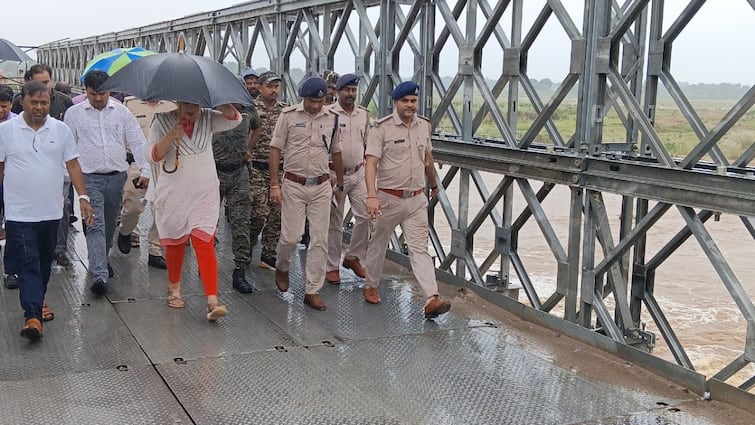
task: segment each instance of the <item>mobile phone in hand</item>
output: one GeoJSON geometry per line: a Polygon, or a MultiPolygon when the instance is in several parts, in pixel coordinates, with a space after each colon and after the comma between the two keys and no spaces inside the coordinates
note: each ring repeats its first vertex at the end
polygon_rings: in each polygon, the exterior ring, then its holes
{"type": "Polygon", "coordinates": [[[137,177],[133,179],[132,182],[135,188],[140,189],[144,188],[139,183],[139,181],[140,177],[137,177]]]}

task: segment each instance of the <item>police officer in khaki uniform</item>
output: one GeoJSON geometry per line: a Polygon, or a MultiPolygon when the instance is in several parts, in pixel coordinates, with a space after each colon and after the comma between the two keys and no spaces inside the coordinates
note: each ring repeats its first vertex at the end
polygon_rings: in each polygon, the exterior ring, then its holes
{"type": "Polygon", "coordinates": [[[294,106],[284,109],[279,118],[272,138],[269,164],[271,181],[270,192],[271,201],[281,206],[281,236],[277,245],[276,286],[283,292],[288,290],[290,257],[303,233],[305,217],[313,224],[306,256],[306,281],[304,303],[317,310],[324,310],[326,306],[318,294],[324,282],[327,254],[327,228],[319,223],[327,223],[329,219],[331,199],[334,195],[340,201],[343,195],[340,189],[343,185],[343,170],[336,114],[323,106],[327,85],[321,77],[310,77],[303,82],[299,89],[302,102],[294,106]],[[337,186],[332,188],[330,181],[328,156],[330,152],[336,174],[337,186]],[[284,160],[284,174],[281,182],[278,172],[282,152],[284,160]]]}
{"type": "MultiPolygon", "coordinates": [[[[137,230],[140,214],[145,210],[145,203],[144,199],[147,188],[135,185],[134,180],[140,176],[140,171],[138,166],[134,161],[130,153],[127,159],[130,165],[127,171],[128,176],[124,188],[120,221],[117,244],[120,251],[125,254],[130,253],[131,246],[139,246],[139,236],[137,230]]],[[[169,112],[176,109],[176,105],[169,101],[146,102],[130,95],[124,100],[124,104],[135,116],[146,138],[155,113],[162,112],[169,112]]],[[[159,241],[159,236],[153,219],[148,235],[149,248],[148,253],[148,265],[156,268],[167,269],[159,241]]]]}
{"type": "Polygon", "coordinates": [[[426,318],[434,318],[449,311],[452,305],[448,302],[440,299],[432,260],[427,250],[428,232],[427,198],[424,194],[424,185],[429,184],[431,197],[438,196],[430,136],[432,127],[426,118],[416,115],[419,87],[416,83],[409,81],[400,84],[393,90],[394,114],[382,118],[370,132],[365,153],[366,157],[367,213],[376,221],[367,254],[367,275],[363,292],[366,302],[376,304],[380,303],[377,289],[383,269],[386,250],[395,226],[401,225],[409,253],[411,267],[425,301],[424,313],[426,318]]]}
{"type": "MultiPolygon", "coordinates": [[[[348,197],[355,220],[348,249],[342,263],[345,268],[350,269],[360,278],[366,278],[366,272],[362,264],[365,261],[369,235],[369,220],[365,208],[365,201],[367,194],[364,173],[364,150],[369,128],[369,110],[356,104],[359,77],[354,74],[345,74],[338,79],[335,86],[339,100],[329,108],[338,115],[341,145],[344,170],[344,181],[343,194],[348,197]]],[[[328,262],[326,280],[332,284],[340,283],[339,263],[341,259],[343,220],[345,200],[341,200],[338,205],[331,207],[328,241],[328,262]]],[[[335,182],[335,173],[331,165],[331,178],[335,182]]]]}

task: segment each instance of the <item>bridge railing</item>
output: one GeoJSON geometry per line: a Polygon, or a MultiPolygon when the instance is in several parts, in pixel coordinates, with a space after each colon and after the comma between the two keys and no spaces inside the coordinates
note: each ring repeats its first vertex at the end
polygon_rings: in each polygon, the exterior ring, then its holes
{"type": "MultiPolygon", "coordinates": [[[[687,383],[696,391],[745,398],[755,385],[755,309],[752,302],[753,270],[731,262],[741,257],[722,250],[708,228],[724,216],[738,239],[740,249],[750,252],[755,233],[755,170],[752,165],[755,149],[750,133],[755,87],[742,88],[739,99],[706,110],[686,94],[688,87],[675,78],[673,47],[707,15],[704,7],[724,7],[702,0],[678,3],[655,0],[562,2],[558,0],[363,1],[283,0],[253,2],[124,31],[45,45],[37,54],[73,84],[88,60],[96,54],[117,47],[139,46],[158,51],[184,51],[209,56],[238,69],[251,65],[284,74],[284,96],[295,101],[295,87],[301,77],[328,69],[359,74],[361,101],[379,115],[391,113],[390,89],[401,80],[413,79],[422,85],[421,112],[432,119],[435,130],[434,149],[443,190],[431,207],[431,241],[441,278],[471,287],[529,318],[577,334],[687,383]],[[677,275],[661,272],[694,238],[700,250],[685,262],[711,270],[709,286],[718,288],[715,299],[690,295],[681,301],[691,310],[705,310],[722,301],[735,312],[734,329],[712,331],[700,337],[730,348],[726,363],[702,374],[677,330],[680,319],[656,294],[679,284],[677,275]],[[533,260],[523,228],[538,231],[547,249],[533,260]],[[636,353],[656,348],[658,335],[675,366],[636,353]],[[514,281],[523,287],[523,298],[512,303],[496,294],[511,288],[514,281]],[[552,261],[551,276],[529,273],[528,264],[552,261]],[[679,221],[678,230],[661,229],[672,210],[679,221]],[[556,75],[556,82],[544,88],[534,75],[556,75]]],[[[752,2],[726,2],[730,18],[754,13],[752,2]]],[[[725,75],[727,66],[702,53],[695,60],[725,75]]],[[[395,235],[390,256],[400,261],[403,254],[400,234],[395,235]]]]}

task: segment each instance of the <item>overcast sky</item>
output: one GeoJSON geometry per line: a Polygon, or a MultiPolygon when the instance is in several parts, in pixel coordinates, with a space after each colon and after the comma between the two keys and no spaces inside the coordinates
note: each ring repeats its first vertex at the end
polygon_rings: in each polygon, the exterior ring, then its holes
{"type": "MultiPolygon", "coordinates": [[[[1,8],[3,17],[0,27],[0,37],[25,46],[34,46],[65,38],[76,39],[141,26],[230,6],[241,2],[224,0],[139,0],[94,2],[90,0],[39,0],[31,4],[16,0],[3,1],[1,8]]],[[[672,71],[678,81],[696,82],[732,82],[750,85],[755,83],[755,61],[752,54],[752,43],[755,39],[755,12],[746,0],[709,0],[675,43],[672,58],[672,71]]],[[[533,78],[547,78],[560,81],[568,71],[569,49],[568,39],[556,20],[552,16],[529,55],[529,75],[533,78]]],[[[524,4],[525,31],[544,4],[544,0],[526,0],[524,4]]],[[[669,25],[688,2],[687,0],[666,0],[665,26],[669,25]]],[[[583,0],[562,0],[577,25],[581,30],[583,0]]],[[[484,58],[486,76],[492,77],[501,71],[500,54],[484,58]]],[[[348,72],[353,64],[350,60],[335,65],[338,72],[348,72]]],[[[255,62],[268,62],[263,51],[252,57],[255,62]]],[[[456,72],[453,66],[441,70],[441,74],[450,75],[456,72]]],[[[455,57],[458,51],[450,47],[448,52],[455,57]]],[[[439,16],[436,25],[440,28],[442,24],[439,16]]],[[[252,65],[266,67],[267,63],[252,65]]],[[[510,16],[505,14],[502,24],[510,16]]]]}

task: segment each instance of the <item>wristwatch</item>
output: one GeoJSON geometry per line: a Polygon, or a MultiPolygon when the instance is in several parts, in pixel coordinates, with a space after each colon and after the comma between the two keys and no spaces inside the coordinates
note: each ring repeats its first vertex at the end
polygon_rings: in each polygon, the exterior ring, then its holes
{"type": "Polygon", "coordinates": [[[90,197],[87,195],[79,195],[78,198],[78,200],[84,200],[89,203],[91,203],[90,197]]]}

